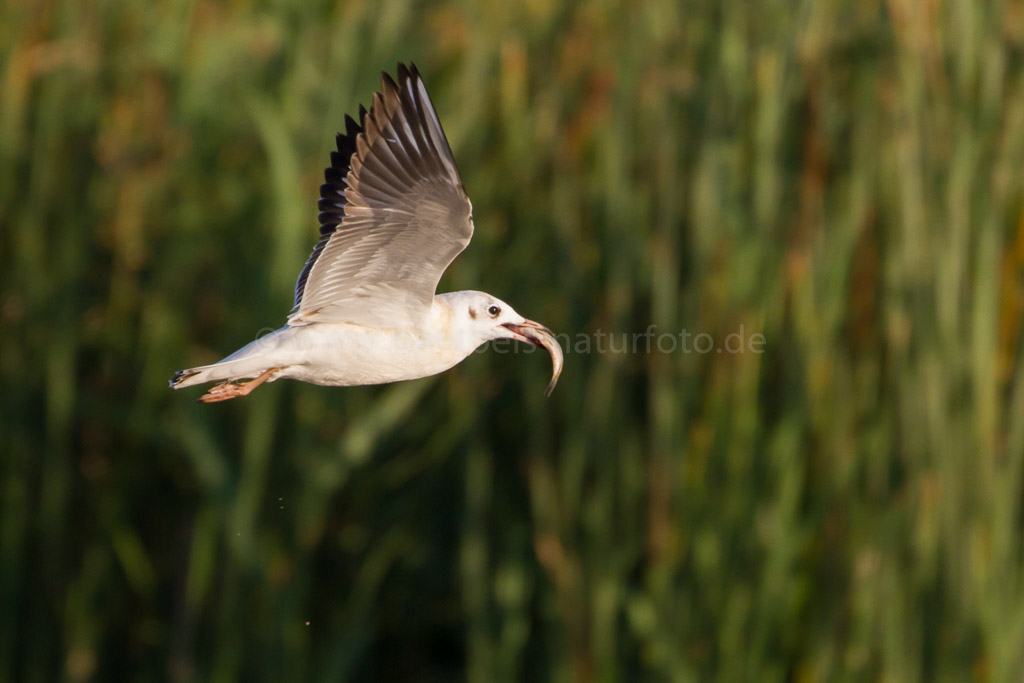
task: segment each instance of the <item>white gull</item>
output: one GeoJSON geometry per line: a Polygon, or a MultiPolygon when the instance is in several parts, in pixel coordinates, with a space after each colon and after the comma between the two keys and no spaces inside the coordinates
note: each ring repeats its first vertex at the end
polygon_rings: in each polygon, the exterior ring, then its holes
{"type": "Polygon", "coordinates": [[[552,391],[562,369],[562,352],[551,330],[516,313],[508,304],[484,292],[464,291],[434,295],[442,272],[469,243],[474,229],[469,201],[444,132],[416,67],[398,64],[398,83],[385,73],[369,112],[360,106],[360,123],[346,116],[346,134],[339,133],[319,202],[321,235],[297,281],[294,308],[283,327],[248,344],[218,363],[179,371],[169,383],[174,389],[221,380],[198,400],[211,403],[246,395],[262,383],[289,378],[321,385],[344,386],[387,383],[430,376],[453,367],[486,341],[508,338],[543,346],[552,355],[553,375],[546,394],[552,391]]]}

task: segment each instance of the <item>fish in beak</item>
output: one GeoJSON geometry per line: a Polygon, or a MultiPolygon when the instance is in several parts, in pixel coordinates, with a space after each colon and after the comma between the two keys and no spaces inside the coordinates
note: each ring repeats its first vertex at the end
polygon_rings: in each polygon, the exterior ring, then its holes
{"type": "Polygon", "coordinates": [[[522,341],[545,348],[551,356],[553,367],[553,372],[551,380],[544,395],[550,396],[560,376],[563,366],[563,352],[553,332],[539,323],[529,320],[525,320],[521,323],[506,323],[502,326],[514,333],[516,339],[522,341]]]}

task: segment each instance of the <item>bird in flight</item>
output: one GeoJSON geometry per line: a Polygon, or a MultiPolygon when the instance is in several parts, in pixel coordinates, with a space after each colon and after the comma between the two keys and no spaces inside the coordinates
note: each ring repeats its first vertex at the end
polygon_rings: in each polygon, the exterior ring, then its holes
{"type": "Polygon", "coordinates": [[[550,395],[562,370],[562,350],[550,329],[523,317],[504,302],[485,292],[468,291],[434,294],[443,271],[468,244],[474,229],[471,207],[441,124],[415,65],[398,64],[398,83],[383,72],[381,92],[375,94],[369,112],[360,106],[359,123],[346,115],[346,132],[337,134],[337,151],[332,153],[319,200],[320,237],[296,282],[294,307],[283,327],[252,342],[215,364],[178,371],[169,383],[175,389],[219,380],[198,401],[216,402],[247,395],[263,383],[285,378],[330,386],[381,384],[430,376],[455,366],[482,344],[495,339],[513,339],[544,347],[552,357],[553,375],[546,393],[550,395]]]}

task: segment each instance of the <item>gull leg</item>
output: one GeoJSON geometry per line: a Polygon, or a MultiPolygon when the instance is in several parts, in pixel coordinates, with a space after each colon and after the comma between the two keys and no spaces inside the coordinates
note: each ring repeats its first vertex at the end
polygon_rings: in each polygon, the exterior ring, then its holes
{"type": "Polygon", "coordinates": [[[197,400],[198,402],[209,403],[223,401],[247,395],[260,385],[269,379],[274,373],[284,369],[283,367],[275,367],[264,372],[250,381],[244,382],[233,380],[219,384],[211,388],[197,400]]]}

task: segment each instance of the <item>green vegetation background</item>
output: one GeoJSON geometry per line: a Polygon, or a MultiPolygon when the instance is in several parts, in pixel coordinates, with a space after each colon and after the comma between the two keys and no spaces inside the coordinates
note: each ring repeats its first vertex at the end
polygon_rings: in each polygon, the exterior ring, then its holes
{"type": "Polygon", "coordinates": [[[1018,1],[632,0],[258,2],[57,0],[0,5],[0,681],[371,681],[809,681],[1020,680],[1024,671],[1024,365],[1024,4],[1018,1]],[[543,354],[482,352],[440,377],[386,387],[331,389],[281,382],[224,405],[196,405],[198,390],[168,391],[173,371],[216,360],[285,320],[294,280],[316,237],[315,199],[334,133],[399,60],[417,62],[429,85],[475,205],[477,237],[442,282],[442,289],[484,288],[564,335],[633,334],[656,324],[656,334],[765,335],[764,353],[570,353],[553,398],[542,398],[550,367],[543,354]]]}

